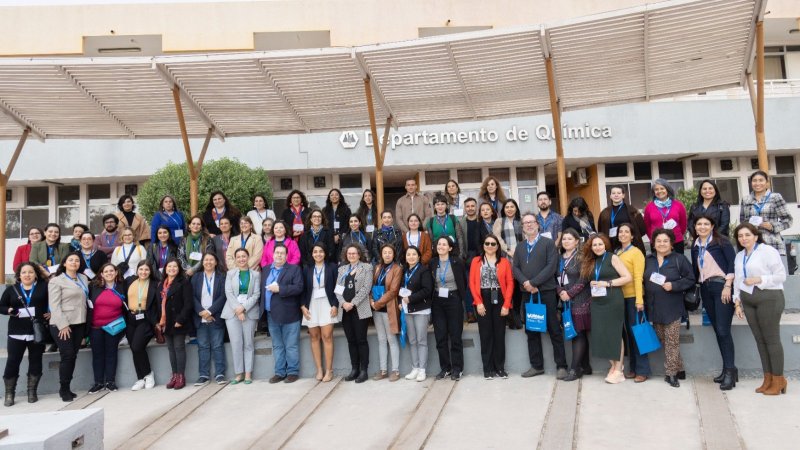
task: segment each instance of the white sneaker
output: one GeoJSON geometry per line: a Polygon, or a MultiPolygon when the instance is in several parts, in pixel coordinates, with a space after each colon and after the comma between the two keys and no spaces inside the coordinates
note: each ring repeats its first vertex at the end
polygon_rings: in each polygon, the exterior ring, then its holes
{"type": "Polygon", "coordinates": [[[415,368],[413,368],[411,372],[405,376],[405,379],[410,380],[415,380],[417,377],[419,373],[419,369],[415,368]]]}
{"type": "Polygon", "coordinates": [[[153,373],[151,371],[149,374],[145,376],[144,380],[144,385],[145,389],[151,389],[155,386],[155,382],[153,373]]]}
{"type": "Polygon", "coordinates": [[[419,370],[416,379],[417,382],[421,382],[426,380],[426,374],[425,370],[419,370]]]}
{"type": "Polygon", "coordinates": [[[123,336],[119,344],[119,346],[129,346],[129,344],[128,340],[126,336],[123,336]]]}
{"type": "Polygon", "coordinates": [[[144,389],[146,384],[144,379],[140,379],[135,382],[131,389],[133,391],[138,391],[144,389]]]}

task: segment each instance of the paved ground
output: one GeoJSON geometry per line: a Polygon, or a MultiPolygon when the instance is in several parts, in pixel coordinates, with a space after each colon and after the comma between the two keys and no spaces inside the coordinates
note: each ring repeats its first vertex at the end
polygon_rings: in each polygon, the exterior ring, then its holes
{"type": "Polygon", "coordinates": [[[305,378],[293,384],[271,385],[261,379],[250,385],[190,387],[176,392],[161,387],[139,392],[124,390],[104,395],[84,395],[67,405],[54,395],[44,395],[36,405],[23,401],[13,407],[0,409],[0,427],[4,415],[93,407],[105,409],[105,448],[192,448],[198,446],[207,449],[264,448],[308,449],[317,448],[382,449],[453,448],[628,449],[796,449],[800,440],[800,396],[797,382],[791,379],[787,395],[768,397],[752,392],[761,380],[743,379],[734,390],[723,394],[709,378],[687,379],[678,390],[655,378],[641,385],[628,381],[618,385],[606,385],[598,374],[574,383],[556,382],[551,375],[524,380],[517,375],[505,380],[466,376],[459,382],[427,380],[421,383],[402,380],[396,383],[370,381],[359,386],[336,379],[328,384],[305,378]]]}

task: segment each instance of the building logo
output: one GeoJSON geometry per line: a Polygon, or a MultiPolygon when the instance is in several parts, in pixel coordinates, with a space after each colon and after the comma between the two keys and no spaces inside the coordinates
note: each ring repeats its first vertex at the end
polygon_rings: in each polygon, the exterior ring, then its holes
{"type": "Polygon", "coordinates": [[[339,138],[340,143],[344,149],[354,149],[357,145],[359,139],[356,132],[352,131],[343,131],[339,138]]]}

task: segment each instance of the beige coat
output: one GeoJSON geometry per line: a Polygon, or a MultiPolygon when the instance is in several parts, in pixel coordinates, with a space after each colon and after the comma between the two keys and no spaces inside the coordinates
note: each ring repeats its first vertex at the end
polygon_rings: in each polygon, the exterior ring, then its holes
{"type": "MultiPolygon", "coordinates": [[[[60,330],[65,328],[70,325],[75,325],[85,323],[87,319],[87,296],[78,282],[74,281],[64,273],[51,279],[48,284],[49,300],[49,304],[51,315],[50,323],[55,326],[60,330]]],[[[88,289],[89,282],[88,278],[82,274],[77,275],[88,289]]]]}
{"type": "Polygon", "coordinates": [[[150,227],[145,218],[140,213],[135,213],[132,225],[128,223],[124,215],[121,211],[117,211],[115,214],[119,221],[119,229],[123,230],[127,228],[131,228],[134,235],[134,242],[139,243],[142,241],[150,240],[151,236],[150,227]]]}

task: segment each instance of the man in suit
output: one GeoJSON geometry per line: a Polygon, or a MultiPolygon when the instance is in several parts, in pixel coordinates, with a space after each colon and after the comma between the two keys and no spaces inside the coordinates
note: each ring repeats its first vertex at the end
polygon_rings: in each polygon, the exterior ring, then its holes
{"type": "Polygon", "coordinates": [[[299,379],[299,345],[300,329],[302,316],[300,308],[303,289],[303,279],[301,270],[299,266],[286,263],[287,253],[287,248],[280,244],[276,244],[273,251],[273,263],[263,269],[263,291],[264,307],[268,314],[268,322],[273,348],[273,354],[275,363],[274,376],[268,381],[273,384],[282,381],[291,383],[299,379]]]}

